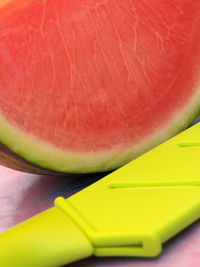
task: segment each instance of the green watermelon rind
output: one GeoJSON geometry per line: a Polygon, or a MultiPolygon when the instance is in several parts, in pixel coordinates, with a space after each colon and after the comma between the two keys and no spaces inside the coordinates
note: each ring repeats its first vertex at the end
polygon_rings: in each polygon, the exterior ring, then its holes
{"type": "Polygon", "coordinates": [[[144,153],[187,128],[188,126],[200,112],[200,88],[198,88],[186,105],[180,110],[173,114],[173,118],[170,118],[168,123],[164,125],[161,125],[160,129],[157,129],[152,135],[147,137],[143,142],[133,146],[134,147],[121,147],[115,148],[111,151],[104,151],[97,153],[79,153],[61,150],[48,143],[38,139],[37,137],[28,135],[24,133],[13,123],[8,122],[2,114],[0,114],[0,142],[4,145],[11,151],[18,155],[22,158],[38,166],[49,170],[67,173],[81,173],[102,172],[112,170],[122,166],[144,153]]]}

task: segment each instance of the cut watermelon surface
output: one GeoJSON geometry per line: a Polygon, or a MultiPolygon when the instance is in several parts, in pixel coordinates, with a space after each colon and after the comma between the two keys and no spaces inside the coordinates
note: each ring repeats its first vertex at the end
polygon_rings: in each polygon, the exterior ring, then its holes
{"type": "Polygon", "coordinates": [[[30,172],[46,172],[41,168],[62,172],[92,172],[112,170],[128,162],[186,128],[200,111],[200,0],[156,0],[152,1],[142,0],[28,0],[5,0],[0,2],[0,121],[1,163],[6,166],[30,172]]]}

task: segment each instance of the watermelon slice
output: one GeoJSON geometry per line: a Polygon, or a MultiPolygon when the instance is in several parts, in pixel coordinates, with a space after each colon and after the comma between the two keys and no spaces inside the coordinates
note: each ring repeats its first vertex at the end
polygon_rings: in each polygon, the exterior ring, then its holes
{"type": "Polygon", "coordinates": [[[112,170],[126,163],[186,128],[200,111],[200,0],[139,0],[2,0],[0,4],[0,120],[1,164],[24,171],[47,173],[46,169],[53,171],[79,173],[112,170]]]}

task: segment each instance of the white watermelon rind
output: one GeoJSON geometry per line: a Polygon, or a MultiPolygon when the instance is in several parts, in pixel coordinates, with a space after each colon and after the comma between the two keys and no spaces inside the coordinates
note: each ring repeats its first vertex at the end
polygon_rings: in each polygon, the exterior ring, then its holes
{"type": "Polygon", "coordinates": [[[101,172],[113,170],[129,162],[149,150],[185,129],[195,118],[200,112],[200,88],[198,88],[185,107],[173,114],[173,118],[169,119],[168,123],[160,126],[160,129],[156,129],[154,133],[147,137],[140,143],[131,147],[117,147],[110,150],[97,153],[78,153],[62,150],[37,138],[37,137],[28,135],[25,133],[12,123],[10,123],[0,112],[0,142],[10,150],[24,159],[38,166],[49,170],[67,173],[84,173],[101,172]]]}

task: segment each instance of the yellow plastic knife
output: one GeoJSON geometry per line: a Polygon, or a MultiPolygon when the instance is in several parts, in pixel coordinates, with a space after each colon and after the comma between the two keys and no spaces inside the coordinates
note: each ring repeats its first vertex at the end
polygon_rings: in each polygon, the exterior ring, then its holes
{"type": "Polygon", "coordinates": [[[155,257],[161,252],[163,243],[199,218],[200,212],[200,174],[199,170],[200,154],[200,123],[199,123],[152,150],[90,186],[67,199],[59,197],[55,200],[55,206],[1,234],[0,239],[0,267],[47,267],[60,266],[92,255],[101,256],[130,256],[155,257]]]}

